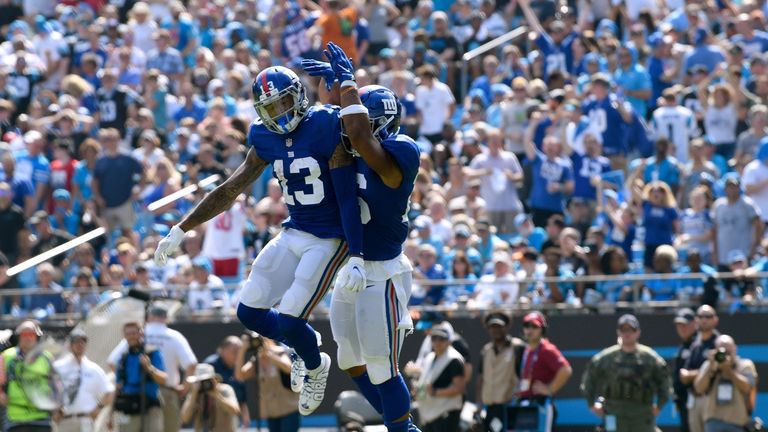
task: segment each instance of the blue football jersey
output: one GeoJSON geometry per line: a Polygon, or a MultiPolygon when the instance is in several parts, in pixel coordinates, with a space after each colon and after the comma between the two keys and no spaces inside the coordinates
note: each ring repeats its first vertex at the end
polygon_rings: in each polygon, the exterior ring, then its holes
{"type": "Polygon", "coordinates": [[[420,150],[411,138],[405,135],[399,135],[386,139],[381,145],[395,159],[401,170],[403,177],[401,184],[397,189],[393,189],[384,184],[379,175],[370,168],[361,157],[356,157],[359,193],[361,200],[360,205],[362,214],[364,255],[366,260],[381,261],[396,258],[402,251],[402,246],[408,235],[408,220],[407,215],[410,197],[419,167],[420,150]]]}
{"type": "Polygon", "coordinates": [[[309,107],[305,117],[292,133],[280,135],[269,131],[258,118],[251,124],[248,137],[248,145],[253,147],[259,157],[272,165],[274,177],[279,181],[290,216],[283,222],[283,226],[307,232],[321,238],[344,238],[339,208],[331,180],[330,168],[328,163],[341,139],[341,125],[338,107],[329,105],[309,107]]]}
{"type": "Polygon", "coordinates": [[[307,30],[311,28],[317,19],[317,15],[313,14],[302,19],[292,23],[287,24],[283,30],[281,47],[282,55],[293,60],[299,57],[310,58],[316,58],[317,54],[313,48],[311,40],[306,35],[307,30]]]}

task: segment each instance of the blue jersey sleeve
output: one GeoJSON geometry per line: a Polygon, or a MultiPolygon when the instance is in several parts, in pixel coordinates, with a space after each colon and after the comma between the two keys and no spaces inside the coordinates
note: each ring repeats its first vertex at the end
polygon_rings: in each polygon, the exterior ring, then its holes
{"type": "Polygon", "coordinates": [[[415,179],[419,169],[420,163],[420,152],[418,146],[410,137],[403,135],[399,135],[395,138],[386,140],[381,144],[384,148],[396,161],[401,171],[403,179],[400,187],[406,186],[411,187],[415,179]]]}

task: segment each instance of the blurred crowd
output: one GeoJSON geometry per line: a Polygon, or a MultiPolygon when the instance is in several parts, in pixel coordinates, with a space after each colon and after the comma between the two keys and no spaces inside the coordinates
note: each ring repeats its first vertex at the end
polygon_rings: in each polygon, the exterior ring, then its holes
{"type": "Polygon", "coordinates": [[[223,179],[244,160],[247,129],[255,117],[250,90],[253,75],[271,65],[286,65],[299,74],[313,102],[317,83],[300,69],[302,58],[322,59],[320,47],[333,40],[354,58],[359,86],[376,83],[395,90],[404,109],[401,132],[418,139],[423,158],[408,216],[413,228],[405,250],[417,269],[413,304],[488,306],[551,303],[593,304],[623,300],[680,300],[715,304],[719,299],[748,303],[762,298],[762,280],[748,277],[768,266],[762,228],[768,219],[768,99],[766,5],[765,1],[533,0],[320,0],[192,0],[188,1],[0,0],[0,225],[0,288],[45,288],[46,296],[6,296],[2,310],[17,315],[86,311],[104,295],[103,287],[134,287],[184,297],[193,311],[233,304],[237,285],[255,254],[273,237],[287,213],[278,182],[267,175],[254,184],[252,194],[184,240],[183,254],[161,269],[149,259],[157,242],[216,182],[176,199],[160,200],[202,180],[223,179]],[[9,278],[4,270],[100,226],[109,233],[9,278]],[[656,280],[626,281],[625,274],[708,273],[735,271],[731,279],[656,280]],[[522,25],[527,31],[511,41],[464,60],[462,55],[522,25]],[[541,277],[569,277],[606,275],[601,282],[543,283],[541,277]],[[442,285],[420,283],[427,279],[446,280],[442,285]]]}

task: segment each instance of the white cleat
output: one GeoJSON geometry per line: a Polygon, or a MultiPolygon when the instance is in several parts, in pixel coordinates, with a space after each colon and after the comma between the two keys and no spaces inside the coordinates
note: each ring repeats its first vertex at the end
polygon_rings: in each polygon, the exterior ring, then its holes
{"type": "Polygon", "coordinates": [[[311,414],[319,407],[323,400],[331,364],[331,360],[328,354],[321,352],[321,364],[318,369],[311,371],[307,371],[304,384],[301,390],[299,402],[299,411],[301,415],[306,416],[311,414]]]}
{"type": "Polygon", "coordinates": [[[301,393],[306,373],[305,365],[303,360],[295,353],[291,353],[290,357],[292,361],[290,377],[290,381],[291,389],[294,393],[301,393]]]}

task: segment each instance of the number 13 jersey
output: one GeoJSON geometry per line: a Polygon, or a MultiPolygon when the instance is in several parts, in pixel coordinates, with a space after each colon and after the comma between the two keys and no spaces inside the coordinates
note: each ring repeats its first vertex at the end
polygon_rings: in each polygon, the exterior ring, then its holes
{"type": "Polygon", "coordinates": [[[277,134],[268,130],[258,118],[251,124],[248,136],[248,146],[252,146],[259,158],[271,164],[273,168],[273,176],[279,181],[290,215],[283,223],[283,227],[303,231],[320,238],[344,238],[339,209],[331,179],[329,163],[337,146],[341,141],[341,125],[338,107],[329,105],[309,107],[305,117],[293,131],[287,134],[277,134]]]}

